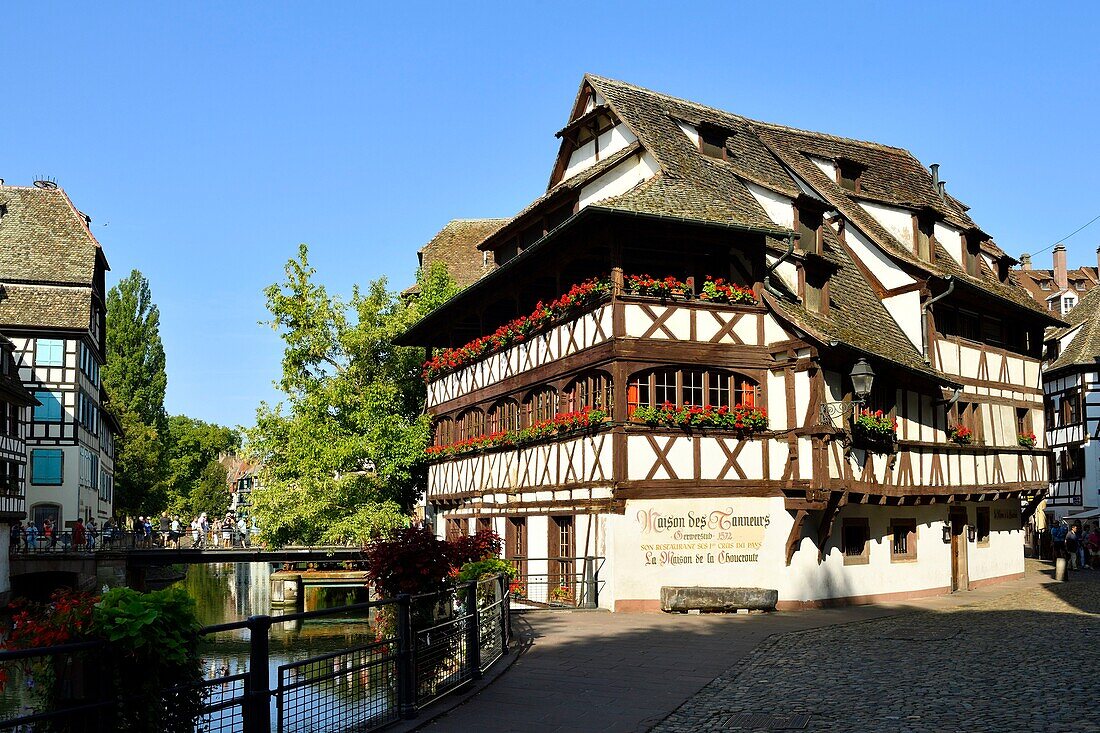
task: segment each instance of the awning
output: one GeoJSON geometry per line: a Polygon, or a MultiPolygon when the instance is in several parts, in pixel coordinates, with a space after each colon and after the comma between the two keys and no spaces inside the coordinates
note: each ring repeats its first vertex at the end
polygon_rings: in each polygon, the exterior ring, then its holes
{"type": "Polygon", "coordinates": [[[1100,518],[1100,508],[1093,509],[1066,516],[1062,519],[1069,520],[1079,520],[1100,518]]]}

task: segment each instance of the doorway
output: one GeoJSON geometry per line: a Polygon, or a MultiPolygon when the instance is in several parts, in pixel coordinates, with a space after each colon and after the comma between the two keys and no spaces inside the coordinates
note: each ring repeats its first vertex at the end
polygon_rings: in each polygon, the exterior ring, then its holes
{"type": "Polygon", "coordinates": [[[965,507],[952,507],[949,512],[949,519],[951,534],[951,591],[968,590],[967,545],[966,531],[968,520],[968,515],[965,507]]]}

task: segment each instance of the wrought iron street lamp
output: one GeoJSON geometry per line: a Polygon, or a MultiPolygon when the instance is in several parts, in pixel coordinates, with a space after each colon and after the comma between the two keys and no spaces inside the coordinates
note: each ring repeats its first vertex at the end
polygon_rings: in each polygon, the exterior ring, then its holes
{"type": "Polygon", "coordinates": [[[851,410],[853,405],[864,405],[872,391],[875,374],[869,362],[865,358],[860,358],[853,367],[849,375],[852,384],[854,399],[850,401],[826,402],[822,405],[822,421],[826,424],[833,424],[833,418],[843,418],[847,412],[851,410]]]}

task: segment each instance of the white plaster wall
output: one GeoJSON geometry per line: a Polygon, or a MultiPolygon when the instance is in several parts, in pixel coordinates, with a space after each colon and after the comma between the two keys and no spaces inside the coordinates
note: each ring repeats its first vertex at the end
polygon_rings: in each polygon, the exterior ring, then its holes
{"type": "Polygon", "coordinates": [[[700,143],[700,135],[695,127],[683,121],[678,122],[680,128],[688,138],[692,142],[694,146],[699,147],[700,143]]]}
{"type": "Polygon", "coordinates": [[[776,225],[788,228],[793,228],[794,222],[793,200],[783,195],[749,182],[745,182],[746,187],[776,225]]]}
{"type": "Polygon", "coordinates": [[[836,167],[835,162],[814,156],[809,156],[810,160],[831,180],[836,180],[836,167]]]}
{"type": "Polygon", "coordinates": [[[580,191],[578,205],[580,209],[604,199],[624,193],[656,173],[659,169],[658,162],[646,151],[644,154],[631,156],[583,187],[580,191]]]}
{"type": "Polygon", "coordinates": [[[774,429],[786,429],[786,403],[785,379],[783,371],[769,372],[766,379],[767,406],[769,421],[769,428],[774,429]]]}
{"type": "Polygon", "coordinates": [[[598,139],[599,158],[603,160],[626,147],[637,139],[626,125],[619,123],[611,129],[600,135],[598,139]]]}
{"type": "MultiPolygon", "coordinates": [[[[1001,500],[990,505],[990,536],[988,546],[981,546],[974,542],[967,542],[968,560],[968,575],[970,582],[1020,573],[1024,572],[1024,561],[1022,549],[1023,538],[1019,522],[1019,504],[1011,500],[1001,500]]],[[[967,507],[969,522],[976,522],[976,505],[972,504],[967,507]]]]}
{"type": "Polygon", "coordinates": [[[868,213],[882,226],[904,244],[911,248],[913,247],[912,213],[908,210],[876,203],[864,201],[859,201],[860,206],[868,213]]]}
{"type": "Polygon", "coordinates": [[[923,338],[921,324],[920,293],[915,290],[885,299],[882,302],[901,330],[919,352],[923,351],[923,338]]]}
{"type": "MultiPolygon", "coordinates": [[[[63,528],[66,521],[74,521],[80,515],[79,460],[79,446],[61,446],[63,453],[63,484],[59,486],[37,486],[30,483],[31,471],[30,455],[32,448],[28,446],[28,457],[26,491],[26,503],[28,518],[33,516],[32,507],[37,504],[56,504],[61,506],[60,520],[63,528]]],[[[52,449],[56,446],[40,446],[46,449],[52,449]]]]}
{"type": "MultiPolygon", "coordinates": [[[[603,575],[608,580],[607,605],[624,600],[658,600],[661,586],[716,586],[776,588],[781,601],[801,601],[949,589],[951,569],[950,544],[942,542],[942,527],[947,515],[946,507],[881,507],[849,504],[839,512],[823,563],[818,562],[818,549],[812,538],[803,539],[790,567],[785,567],[785,543],[794,519],[780,498],[731,498],[719,499],[628,500],[625,514],[607,516],[608,555],[613,563],[603,575]],[[839,545],[844,518],[867,517],[872,537],[868,564],[846,564],[839,545]],[[890,518],[917,520],[917,558],[913,561],[891,561],[890,518]],[[767,527],[734,527],[723,540],[712,518],[716,514],[730,516],[767,516],[767,527]],[[668,518],[703,518],[701,527],[671,527],[662,531],[645,531],[645,516],[655,514],[668,518]],[[742,558],[737,562],[719,562],[722,551],[742,558]],[[672,563],[673,556],[684,562],[672,563]]],[[[967,547],[970,581],[1001,577],[1023,571],[1020,532],[1011,519],[994,519],[989,548],[967,547]]],[[[1010,501],[1001,502],[1007,513],[1013,509],[1010,501]]]]}
{"type": "Polygon", "coordinates": [[[954,227],[937,221],[934,225],[934,235],[936,239],[955,260],[962,266],[965,260],[964,253],[964,243],[960,231],[954,227]]]}
{"type": "Polygon", "coordinates": [[[563,175],[563,180],[568,179],[592,165],[596,163],[596,142],[594,139],[587,142],[573,151],[570,156],[566,169],[563,175]]]}
{"type": "Polygon", "coordinates": [[[881,250],[854,227],[848,226],[845,230],[845,240],[849,247],[859,260],[864,264],[886,289],[892,289],[912,284],[916,281],[906,274],[881,250]]]}

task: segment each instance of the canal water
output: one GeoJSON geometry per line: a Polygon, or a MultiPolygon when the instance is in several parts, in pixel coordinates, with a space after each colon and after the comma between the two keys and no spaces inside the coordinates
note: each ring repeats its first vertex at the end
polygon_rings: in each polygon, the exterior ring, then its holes
{"type": "MultiPolygon", "coordinates": [[[[188,565],[185,578],[175,584],[195,599],[200,623],[207,626],[242,620],[261,614],[276,616],[348,605],[369,600],[364,587],[305,587],[304,608],[271,606],[270,577],[273,567],[268,563],[188,565]]],[[[271,627],[269,672],[272,686],[278,683],[281,666],[375,641],[375,634],[368,612],[360,612],[303,621],[276,623],[271,627]]],[[[353,679],[351,674],[338,676],[333,684],[309,685],[296,692],[295,705],[302,717],[315,719],[317,711],[337,712],[349,707],[363,707],[364,697],[376,697],[361,688],[368,680],[353,679]]],[[[235,675],[248,670],[249,650],[249,630],[240,629],[207,636],[202,649],[206,677],[210,679],[235,675]]],[[[338,730],[341,726],[333,720],[308,723],[286,727],[304,733],[311,731],[338,730]]],[[[315,664],[287,675],[288,681],[300,681],[324,672],[315,664]]],[[[236,689],[214,690],[214,699],[238,694],[236,689]]],[[[387,707],[383,699],[377,699],[368,707],[387,707]]],[[[272,700],[272,722],[278,721],[278,712],[272,700]]],[[[377,690],[381,698],[389,697],[383,690],[377,690]]],[[[325,664],[340,665],[340,658],[325,664]]]]}

